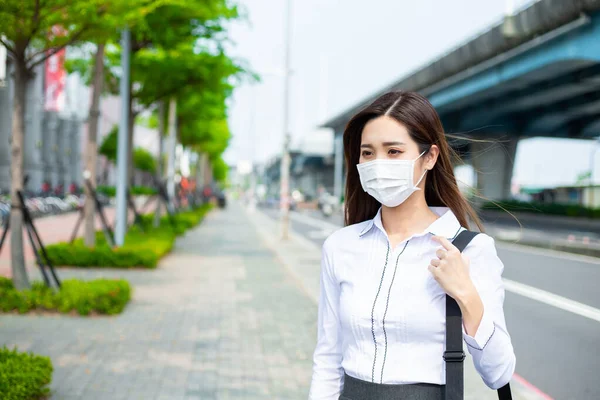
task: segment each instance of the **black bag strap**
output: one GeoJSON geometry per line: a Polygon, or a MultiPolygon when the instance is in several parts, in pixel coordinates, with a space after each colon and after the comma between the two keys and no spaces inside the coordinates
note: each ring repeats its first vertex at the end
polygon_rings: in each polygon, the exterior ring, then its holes
{"type": "MultiPolygon", "coordinates": [[[[443,356],[446,363],[446,375],[445,400],[464,400],[464,364],[465,354],[463,350],[462,323],[462,316],[461,311],[456,301],[448,295],[446,295],[446,350],[443,356]]],[[[462,253],[467,246],[478,233],[466,230],[462,230],[451,243],[462,253]]],[[[508,383],[498,390],[498,396],[500,400],[512,400],[511,390],[508,383]]]]}

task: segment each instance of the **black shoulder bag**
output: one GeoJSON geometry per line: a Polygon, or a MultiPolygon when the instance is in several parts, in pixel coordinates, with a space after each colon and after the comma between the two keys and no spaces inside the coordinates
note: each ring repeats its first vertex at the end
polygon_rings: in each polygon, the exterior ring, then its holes
{"type": "MultiPolygon", "coordinates": [[[[462,317],[461,311],[456,301],[448,295],[446,295],[446,350],[443,357],[446,363],[446,377],[445,400],[464,400],[464,374],[463,363],[465,358],[465,354],[463,350],[462,317]]],[[[454,245],[461,253],[478,233],[463,229],[453,241],[454,245]]],[[[500,400],[512,400],[511,390],[508,383],[498,390],[498,396],[500,400]]]]}

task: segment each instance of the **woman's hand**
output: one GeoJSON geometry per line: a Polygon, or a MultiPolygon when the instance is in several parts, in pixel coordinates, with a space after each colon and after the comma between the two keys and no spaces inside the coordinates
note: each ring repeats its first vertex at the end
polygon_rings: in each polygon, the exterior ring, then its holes
{"type": "Polygon", "coordinates": [[[475,336],[483,316],[484,308],[482,301],[469,275],[469,260],[449,241],[443,237],[437,236],[433,239],[442,245],[443,249],[437,250],[436,254],[437,258],[432,260],[429,266],[430,272],[446,293],[456,300],[462,312],[463,324],[467,333],[472,336],[475,336]]]}
{"type": "Polygon", "coordinates": [[[430,260],[429,270],[435,279],[445,292],[457,301],[471,294],[475,289],[469,274],[469,261],[448,239],[438,236],[434,236],[433,239],[442,245],[443,249],[438,249],[436,253],[437,258],[430,260]]]}

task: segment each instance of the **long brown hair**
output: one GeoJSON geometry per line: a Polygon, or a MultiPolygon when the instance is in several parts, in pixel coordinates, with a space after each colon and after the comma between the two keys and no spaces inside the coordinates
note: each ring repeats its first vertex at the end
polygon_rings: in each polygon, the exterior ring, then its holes
{"type": "Polygon", "coordinates": [[[418,144],[420,153],[429,151],[432,145],[438,145],[439,154],[436,164],[426,177],[425,198],[428,205],[449,207],[463,227],[469,227],[469,218],[483,232],[483,228],[475,211],[470,205],[460,191],[454,173],[452,163],[453,158],[459,159],[457,154],[448,144],[440,118],[431,103],[423,96],[415,92],[396,91],[384,94],[352,118],[347,125],[343,137],[346,166],[346,197],[345,225],[350,225],[374,218],[381,204],[362,189],[358,172],[356,166],[359,162],[362,131],[366,123],[375,118],[385,115],[393,118],[406,127],[412,139],[418,144]]]}

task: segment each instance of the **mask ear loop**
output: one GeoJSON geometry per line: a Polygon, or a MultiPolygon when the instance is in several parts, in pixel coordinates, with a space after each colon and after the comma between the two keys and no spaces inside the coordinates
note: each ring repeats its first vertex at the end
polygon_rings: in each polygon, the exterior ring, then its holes
{"type": "MultiPolygon", "coordinates": [[[[422,174],[420,178],[415,185],[413,186],[419,190],[421,189],[419,188],[418,187],[419,183],[421,182],[429,170],[426,169],[424,173],[422,174]]],[[[419,155],[415,161],[417,160],[425,154],[431,149],[431,145],[430,148],[424,151],[419,155]]]]}
{"type": "Polygon", "coordinates": [[[428,170],[425,170],[425,171],[421,176],[417,183],[413,186],[419,190],[421,189],[419,188],[418,187],[419,183],[422,181],[426,174],[427,174],[428,170]]]}

